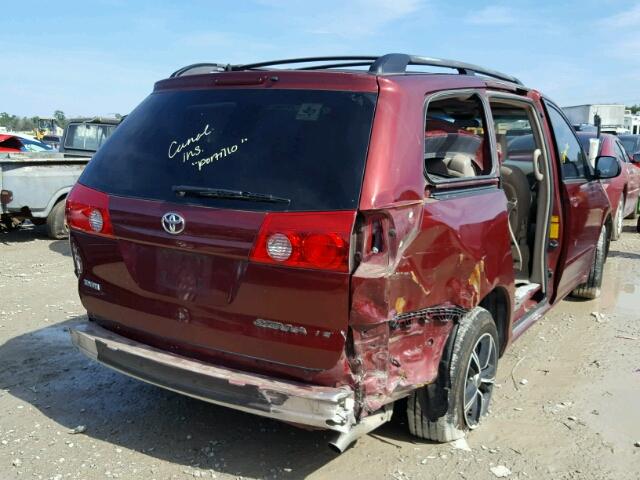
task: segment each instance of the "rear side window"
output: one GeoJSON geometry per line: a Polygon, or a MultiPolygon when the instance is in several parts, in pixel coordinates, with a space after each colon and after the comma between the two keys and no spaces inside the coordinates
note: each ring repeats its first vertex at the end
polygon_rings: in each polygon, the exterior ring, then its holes
{"type": "Polygon", "coordinates": [[[562,174],[564,179],[581,179],[586,178],[586,160],[582,148],[575,135],[573,129],[559,112],[551,105],[547,104],[548,108],[549,119],[553,130],[557,157],[561,165],[562,174]]]}
{"type": "Polygon", "coordinates": [[[90,187],[117,195],[226,208],[257,210],[292,210],[303,211],[353,209],[358,204],[376,98],[375,94],[333,91],[242,89],[162,91],[152,94],[126,118],[84,171],[80,182],[90,187]],[[288,205],[193,196],[177,197],[172,188],[177,185],[198,188],[228,189],[270,195],[291,200],[288,205]]]}
{"type": "Polygon", "coordinates": [[[493,169],[490,145],[488,137],[486,116],[481,99],[477,94],[468,94],[443,97],[438,97],[428,102],[426,113],[425,132],[424,166],[425,174],[431,181],[436,182],[454,179],[472,178],[490,174],[493,169]]]}

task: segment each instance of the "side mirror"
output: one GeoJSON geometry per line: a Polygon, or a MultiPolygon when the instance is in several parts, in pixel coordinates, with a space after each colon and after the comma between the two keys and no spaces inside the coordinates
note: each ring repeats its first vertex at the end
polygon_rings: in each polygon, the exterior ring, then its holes
{"type": "Polygon", "coordinates": [[[621,168],[619,163],[616,157],[608,156],[600,156],[596,158],[595,173],[596,178],[601,179],[608,179],[616,177],[621,173],[621,168]]]}
{"type": "Polygon", "coordinates": [[[635,163],[640,163],[640,152],[638,153],[633,154],[632,158],[632,162],[635,163]]]}

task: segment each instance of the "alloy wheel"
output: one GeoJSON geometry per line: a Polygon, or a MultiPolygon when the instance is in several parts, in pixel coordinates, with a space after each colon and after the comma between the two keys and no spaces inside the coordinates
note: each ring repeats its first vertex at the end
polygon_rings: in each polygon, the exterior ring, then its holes
{"type": "Polygon", "coordinates": [[[489,333],[484,333],[476,342],[469,360],[467,368],[464,392],[464,402],[463,406],[465,423],[469,429],[473,429],[477,427],[482,417],[487,414],[493,389],[497,367],[497,350],[495,344],[494,337],[489,333]]]}
{"type": "Polygon", "coordinates": [[[624,207],[624,203],[623,199],[620,199],[618,206],[618,208],[616,214],[615,225],[617,236],[619,237],[622,232],[623,226],[624,207]]]}

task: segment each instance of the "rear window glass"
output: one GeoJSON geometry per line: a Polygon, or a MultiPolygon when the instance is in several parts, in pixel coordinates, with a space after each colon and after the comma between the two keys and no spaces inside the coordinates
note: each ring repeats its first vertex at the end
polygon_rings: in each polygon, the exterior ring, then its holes
{"type": "Polygon", "coordinates": [[[85,124],[70,124],[67,129],[64,146],[65,148],[82,150],[95,151],[100,147],[113,132],[116,126],[107,125],[85,124]]]}
{"type": "Polygon", "coordinates": [[[356,208],[358,203],[376,99],[376,94],[333,91],[240,89],[211,90],[165,91],[152,94],[126,118],[86,168],[80,180],[83,184],[112,194],[182,203],[252,210],[335,210],[356,208]],[[172,188],[177,185],[198,188],[228,189],[270,195],[291,200],[289,205],[194,196],[177,197],[172,188]]]}
{"type": "Polygon", "coordinates": [[[640,153],[640,136],[634,136],[622,137],[621,135],[620,140],[628,154],[632,155],[636,153],[640,153]]]}

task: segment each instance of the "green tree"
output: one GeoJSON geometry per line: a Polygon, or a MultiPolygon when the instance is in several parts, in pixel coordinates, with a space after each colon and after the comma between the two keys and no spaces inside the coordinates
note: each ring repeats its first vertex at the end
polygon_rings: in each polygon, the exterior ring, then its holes
{"type": "Polygon", "coordinates": [[[6,127],[8,131],[9,130],[15,130],[16,125],[18,118],[14,115],[12,115],[6,112],[1,112],[0,115],[0,126],[6,127]]]}
{"type": "Polygon", "coordinates": [[[634,114],[639,113],[640,113],[640,104],[637,104],[626,107],[634,114]]]}
{"type": "Polygon", "coordinates": [[[61,127],[65,128],[67,124],[67,120],[65,115],[63,111],[59,110],[55,110],[53,114],[53,116],[61,127]]]}

